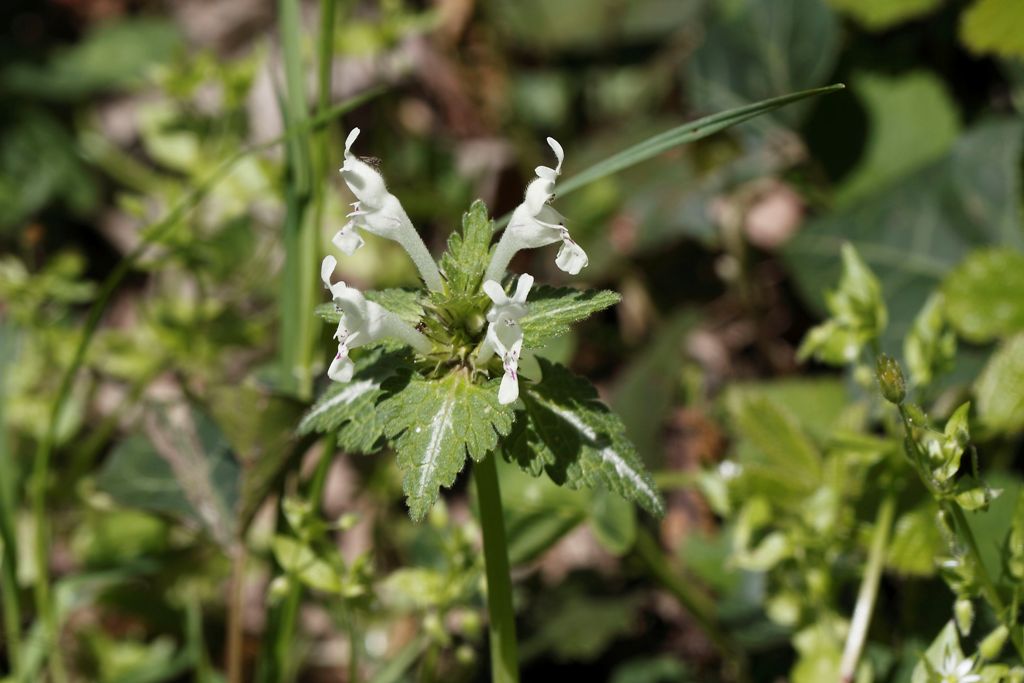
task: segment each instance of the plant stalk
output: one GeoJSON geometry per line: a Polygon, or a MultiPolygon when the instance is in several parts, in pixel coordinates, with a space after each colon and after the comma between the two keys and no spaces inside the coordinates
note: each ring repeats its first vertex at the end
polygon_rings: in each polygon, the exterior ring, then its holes
{"type": "Polygon", "coordinates": [[[883,500],[878,510],[867,564],[858,594],[849,632],[840,663],[840,682],[845,683],[852,682],[863,650],[876,600],[895,510],[895,497],[889,493],[883,500]]]}
{"type": "Polygon", "coordinates": [[[243,683],[243,621],[242,617],[243,603],[243,589],[246,554],[244,540],[239,540],[233,550],[231,584],[228,607],[227,641],[226,654],[226,670],[229,683],[243,683]]]}
{"type": "Polygon", "coordinates": [[[515,616],[512,601],[512,589],[505,527],[495,459],[497,455],[493,453],[473,465],[473,473],[477,491],[479,514],[483,540],[487,586],[487,600],[489,616],[489,632],[491,659],[492,683],[518,683],[519,679],[515,616]]]}

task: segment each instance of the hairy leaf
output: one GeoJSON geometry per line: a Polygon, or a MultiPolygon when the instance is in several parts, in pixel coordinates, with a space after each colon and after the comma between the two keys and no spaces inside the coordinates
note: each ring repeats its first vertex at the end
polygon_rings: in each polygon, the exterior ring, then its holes
{"type": "Polygon", "coordinates": [[[542,286],[534,289],[528,298],[528,313],[519,322],[524,334],[524,347],[533,348],[543,346],[545,341],[566,334],[573,324],[583,320],[593,314],[618,303],[622,298],[617,292],[606,290],[580,290],[542,286]]]}
{"type": "Polygon", "coordinates": [[[382,386],[387,379],[401,372],[405,356],[404,352],[388,352],[378,349],[355,360],[356,369],[351,381],[347,383],[333,383],[303,418],[298,427],[298,434],[336,431],[339,446],[347,451],[368,454],[380,449],[386,423],[378,406],[389,391],[382,386]]]}
{"type": "Polygon", "coordinates": [[[441,269],[447,282],[449,295],[468,294],[477,294],[480,290],[483,274],[487,266],[493,229],[486,205],[478,199],[463,216],[461,234],[457,232],[452,233],[448,241],[448,251],[443,254],[440,260],[441,269]]]}
{"type": "Polygon", "coordinates": [[[438,497],[440,487],[450,487],[463,467],[467,454],[478,462],[497,445],[499,435],[507,435],[512,425],[512,409],[497,402],[497,382],[480,385],[473,384],[464,372],[454,372],[438,380],[426,380],[416,376],[379,405],[379,412],[385,425],[385,432],[397,452],[399,467],[404,471],[403,484],[411,516],[416,522],[424,517],[438,497]]]}
{"type": "Polygon", "coordinates": [[[663,503],[650,476],[627,437],[621,420],[600,401],[592,385],[562,366],[538,358],[544,376],[538,384],[525,384],[520,396],[526,410],[518,416],[515,437],[508,442],[508,455],[524,469],[536,475],[543,471],[557,483],[575,489],[583,487],[604,487],[638,503],[651,513],[660,517],[664,512],[663,503]]]}

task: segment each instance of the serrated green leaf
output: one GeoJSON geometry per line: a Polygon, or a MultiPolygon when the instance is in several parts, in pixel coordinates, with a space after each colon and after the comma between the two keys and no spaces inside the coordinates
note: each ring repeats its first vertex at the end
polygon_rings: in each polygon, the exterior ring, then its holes
{"type": "Polygon", "coordinates": [[[440,266],[447,283],[448,295],[475,294],[480,291],[484,272],[488,264],[493,228],[486,205],[480,200],[476,200],[463,216],[461,234],[457,232],[451,234],[448,241],[448,249],[440,260],[440,266]]]}
{"type": "Polygon", "coordinates": [[[399,466],[404,472],[403,485],[412,519],[417,522],[424,517],[438,497],[440,487],[450,487],[463,467],[467,454],[478,462],[497,446],[498,436],[508,434],[512,426],[512,409],[498,403],[496,381],[481,385],[473,384],[465,373],[456,371],[436,381],[415,377],[379,405],[379,412],[385,424],[385,432],[397,452],[399,466]]]}
{"type": "Polygon", "coordinates": [[[963,337],[973,342],[980,343],[1024,330],[1024,254],[1012,249],[1002,248],[989,248],[973,252],[952,272],[948,275],[942,287],[946,300],[947,314],[952,324],[963,337]]]}
{"type": "MultiPolygon", "coordinates": [[[[402,320],[414,326],[419,323],[423,315],[423,310],[420,290],[395,288],[380,290],[368,290],[363,294],[367,300],[377,303],[398,316],[402,320]]],[[[318,305],[315,309],[315,314],[328,323],[336,324],[340,321],[341,313],[333,303],[327,302],[318,305]]]]}
{"type": "Polygon", "coordinates": [[[573,324],[583,320],[593,314],[616,304],[621,300],[621,296],[616,292],[608,290],[580,290],[542,286],[534,289],[528,298],[528,312],[519,322],[524,334],[524,346],[528,348],[536,348],[543,345],[546,340],[566,334],[573,324]]]}
{"type": "Polygon", "coordinates": [[[1021,29],[1024,24],[1024,4],[1017,0],[978,0],[963,14],[960,34],[962,41],[973,52],[980,54],[992,54],[1007,58],[1024,58],[1024,33],[1021,29]]]}
{"type": "Polygon", "coordinates": [[[575,489],[604,487],[638,503],[656,517],[664,514],[663,504],[652,480],[627,437],[621,420],[599,400],[595,389],[588,381],[573,374],[565,367],[538,358],[543,379],[537,384],[525,384],[520,396],[526,410],[516,417],[520,423],[515,437],[508,440],[507,455],[524,469],[534,474],[544,470],[556,483],[575,489]]]}
{"type": "Polygon", "coordinates": [[[382,386],[386,380],[401,372],[407,358],[404,352],[387,352],[377,349],[355,360],[355,370],[352,381],[345,383],[333,383],[301,420],[297,429],[299,434],[336,432],[338,445],[347,451],[366,454],[378,451],[384,434],[385,420],[376,405],[388,394],[387,389],[382,386]]]}
{"type": "Polygon", "coordinates": [[[1010,339],[993,355],[974,386],[978,416],[980,420],[987,428],[1007,433],[1011,433],[1024,429],[1024,333],[1010,339]]]}
{"type": "Polygon", "coordinates": [[[897,573],[914,576],[933,576],[936,570],[936,560],[946,549],[947,545],[940,532],[936,519],[938,508],[936,504],[929,500],[924,504],[906,512],[897,519],[893,528],[893,536],[886,559],[886,566],[897,573]]]}

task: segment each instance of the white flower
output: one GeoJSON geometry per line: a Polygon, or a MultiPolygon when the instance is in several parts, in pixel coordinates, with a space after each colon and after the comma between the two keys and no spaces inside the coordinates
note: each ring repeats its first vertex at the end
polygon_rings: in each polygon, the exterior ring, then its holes
{"type": "Polygon", "coordinates": [[[959,653],[947,651],[942,663],[936,670],[940,677],[939,683],[976,683],[981,680],[981,676],[975,673],[971,673],[974,668],[975,663],[973,658],[964,658],[959,653]]]}
{"type": "Polygon", "coordinates": [[[561,171],[564,155],[561,145],[550,136],[547,141],[558,161],[556,168],[540,166],[535,169],[536,177],[527,187],[523,202],[514,210],[508,225],[499,241],[485,275],[486,280],[499,280],[516,252],[522,249],[541,247],[558,242],[562,243],[556,258],[556,265],[565,272],[575,275],[589,263],[586,253],[571,237],[568,229],[564,226],[565,218],[549,205],[555,194],[555,182],[561,171]]]}
{"type": "Polygon", "coordinates": [[[357,199],[348,215],[349,220],[333,238],[332,242],[345,253],[350,255],[364,243],[358,231],[363,230],[398,243],[404,248],[413,260],[430,290],[439,291],[443,288],[440,272],[397,197],[388,191],[382,175],[375,168],[352,153],[350,149],[360,133],[360,129],[354,128],[346,139],[344,163],[340,171],[347,185],[357,199]]]}
{"type": "Polygon", "coordinates": [[[488,328],[477,355],[477,363],[486,363],[496,352],[501,356],[505,373],[499,391],[499,403],[506,404],[515,401],[518,396],[518,362],[522,347],[523,333],[517,321],[527,314],[526,299],[534,281],[530,274],[522,274],[518,280],[515,292],[510,298],[497,281],[489,280],[483,284],[483,288],[494,304],[487,314],[488,328]]]}
{"type": "Polygon", "coordinates": [[[343,313],[334,337],[338,342],[338,349],[328,371],[330,379],[340,382],[350,382],[355,367],[349,356],[349,351],[354,348],[375,342],[384,338],[394,338],[407,344],[423,354],[432,349],[429,340],[394,314],[378,304],[366,299],[358,289],[346,286],[344,282],[331,283],[331,276],[337,264],[336,258],[328,254],[322,262],[321,275],[324,285],[331,293],[335,306],[343,313]]]}
{"type": "Polygon", "coordinates": [[[519,390],[517,373],[519,358],[522,346],[522,339],[518,339],[504,355],[503,360],[504,374],[499,389],[498,395],[499,403],[503,405],[509,404],[513,402],[518,398],[519,390]]]}

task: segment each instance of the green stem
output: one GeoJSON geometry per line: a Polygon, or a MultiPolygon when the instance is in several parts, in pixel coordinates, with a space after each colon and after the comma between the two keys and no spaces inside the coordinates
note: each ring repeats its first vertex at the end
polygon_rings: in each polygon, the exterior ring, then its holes
{"type": "MultiPolygon", "coordinates": [[[[16,472],[14,460],[3,415],[4,402],[0,399],[0,536],[3,546],[0,558],[0,591],[3,603],[3,621],[7,655],[14,680],[21,680],[21,621],[20,598],[17,577],[17,562],[18,554],[15,517],[17,505],[15,492],[16,472]]],[[[9,328],[0,327],[0,396],[5,395],[3,383],[6,376],[6,366],[14,362],[14,350],[9,328]]]]}
{"type": "Polygon", "coordinates": [[[494,453],[474,464],[473,471],[477,492],[480,521],[482,531],[487,583],[487,600],[489,616],[489,632],[491,657],[492,683],[518,683],[519,679],[515,618],[512,600],[512,589],[505,528],[495,457],[494,453]]]}
{"type": "Polygon", "coordinates": [[[635,551],[651,573],[678,601],[691,615],[713,644],[718,649],[723,661],[734,667],[732,674],[737,680],[747,680],[747,675],[745,656],[741,648],[732,641],[719,625],[714,604],[708,596],[683,579],[680,573],[673,568],[666,559],[657,541],[647,529],[638,528],[635,546],[635,551]]]}
{"type": "Polygon", "coordinates": [[[860,657],[862,653],[876,600],[895,510],[895,497],[889,493],[883,500],[878,511],[866,568],[859,591],[848,636],[840,664],[840,680],[844,683],[848,683],[853,680],[860,657]]]}

